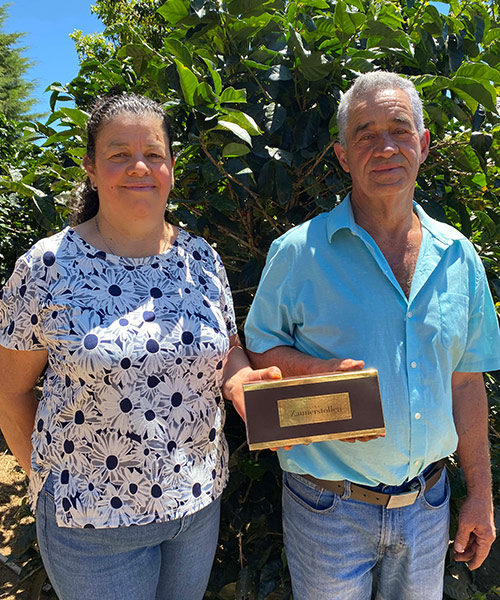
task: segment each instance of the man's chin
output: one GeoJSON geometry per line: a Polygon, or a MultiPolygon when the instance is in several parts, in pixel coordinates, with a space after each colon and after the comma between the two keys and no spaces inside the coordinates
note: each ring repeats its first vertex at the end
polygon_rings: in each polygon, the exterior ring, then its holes
{"type": "Polygon", "coordinates": [[[390,170],[376,171],[372,172],[371,177],[371,181],[378,185],[409,185],[409,180],[406,171],[402,168],[395,168],[390,170]]]}

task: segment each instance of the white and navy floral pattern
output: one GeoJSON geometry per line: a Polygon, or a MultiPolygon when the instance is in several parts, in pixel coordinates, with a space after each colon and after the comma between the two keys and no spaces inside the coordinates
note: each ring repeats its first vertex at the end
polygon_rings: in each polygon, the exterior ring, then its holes
{"type": "Polygon", "coordinates": [[[52,472],[58,524],[73,527],[114,527],[176,519],[202,509],[220,495],[227,481],[227,447],[223,432],[225,413],[221,395],[222,369],[229,347],[229,336],[236,332],[231,296],[224,268],[216,252],[203,240],[180,230],[177,240],[165,254],[144,258],[126,258],[108,254],[87,244],[73,229],[67,229],[38,243],[17,262],[14,273],[0,294],[0,345],[17,350],[48,350],[49,361],[32,437],[33,448],[30,493],[32,508],[48,474],[52,472]]]}

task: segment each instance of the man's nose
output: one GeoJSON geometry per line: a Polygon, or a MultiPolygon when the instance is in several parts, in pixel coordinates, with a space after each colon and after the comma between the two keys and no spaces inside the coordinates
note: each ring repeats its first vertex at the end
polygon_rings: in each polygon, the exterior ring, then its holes
{"type": "Polygon", "coordinates": [[[387,132],[382,132],[377,138],[376,152],[381,155],[386,156],[391,156],[399,151],[399,147],[395,139],[387,132]]]}

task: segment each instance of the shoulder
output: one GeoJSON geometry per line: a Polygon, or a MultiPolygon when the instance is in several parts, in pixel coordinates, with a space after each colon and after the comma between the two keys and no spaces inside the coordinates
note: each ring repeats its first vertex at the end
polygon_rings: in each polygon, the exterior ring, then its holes
{"type": "Polygon", "coordinates": [[[475,262],[481,261],[471,241],[456,228],[448,224],[430,217],[418,204],[417,210],[423,226],[430,232],[432,236],[446,246],[448,246],[452,251],[460,253],[464,258],[473,260],[475,262]]]}
{"type": "Polygon", "coordinates": [[[65,229],[49,237],[44,238],[36,242],[21,258],[23,258],[29,263],[34,264],[40,261],[44,263],[51,262],[59,253],[64,252],[71,237],[71,229],[67,226],[65,229]]]}
{"type": "Polygon", "coordinates": [[[437,220],[429,215],[420,204],[414,201],[414,209],[419,217],[422,225],[424,227],[435,237],[446,243],[450,244],[456,241],[461,242],[468,242],[466,237],[454,227],[442,221],[437,220]]]}
{"type": "Polygon", "coordinates": [[[294,227],[278,238],[271,244],[272,254],[278,251],[285,251],[291,254],[296,254],[309,250],[313,244],[317,245],[327,241],[326,228],[329,213],[322,213],[308,221],[294,227]]]}
{"type": "Polygon", "coordinates": [[[60,232],[49,237],[43,238],[35,243],[29,250],[19,257],[16,263],[15,271],[24,270],[35,270],[39,267],[50,267],[56,262],[57,258],[67,245],[69,228],[66,228],[60,232]]]}
{"type": "Polygon", "coordinates": [[[217,266],[217,270],[222,266],[222,262],[218,253],[205,239],[200,236],[195,235],[179,227],[179,231],[177,239],[175,243],[183,253],[191,257],[193,260],[202,264],[217,266]]]}
{"type": "Polygon", "coordinates": [[[450,225],[440,221],[438,221],[428,216],[427,215],[424,224],[427,228],[433,235],[446,241],[452,243],[456,241],[461,242],[468,242],[467,238],[459,231],[457,229],[450,225]]]}

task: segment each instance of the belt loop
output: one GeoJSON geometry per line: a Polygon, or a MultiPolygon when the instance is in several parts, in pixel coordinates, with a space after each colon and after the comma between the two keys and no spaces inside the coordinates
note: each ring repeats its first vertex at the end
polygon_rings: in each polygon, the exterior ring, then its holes
{"type": "Polygon", "coordinates": [[[342,500],[345,500],[350,498],[351,494],[351,482],[347,480],[344,480],[344,491],[341,497],[342,500]]]}
{"type": "Polygon", "coordinates": [[[417,498],[419,498],[424,494],[426,487],[426,482],[423,474],[420,474],[418,477],[418,481],[420,488],[417,498]]]}

